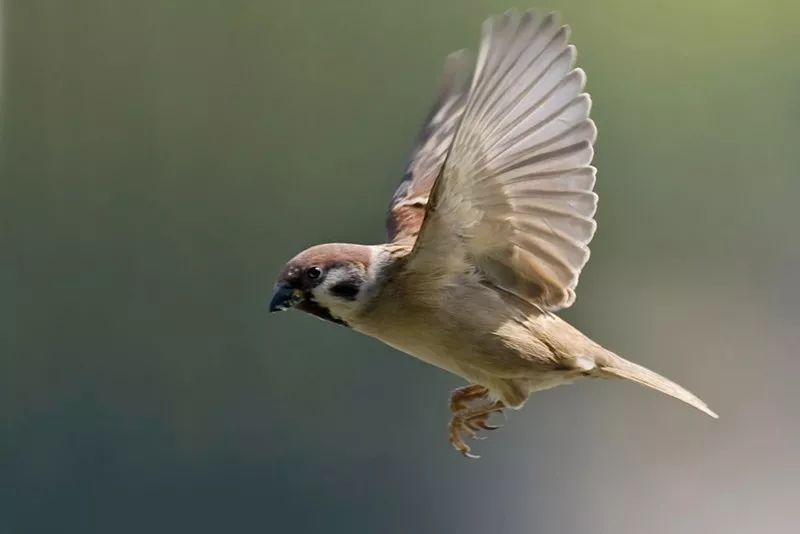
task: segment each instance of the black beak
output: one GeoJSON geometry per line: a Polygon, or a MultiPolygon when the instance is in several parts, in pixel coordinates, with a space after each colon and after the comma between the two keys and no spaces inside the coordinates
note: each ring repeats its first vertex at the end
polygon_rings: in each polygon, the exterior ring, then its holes
{"type": "Polygon", "coordinates": [[[286,285],[279,285],[275,288],[269,308],[269,312],[284,311],[294,306],[303,300],[302,292],[299,290],[286,285]]]}

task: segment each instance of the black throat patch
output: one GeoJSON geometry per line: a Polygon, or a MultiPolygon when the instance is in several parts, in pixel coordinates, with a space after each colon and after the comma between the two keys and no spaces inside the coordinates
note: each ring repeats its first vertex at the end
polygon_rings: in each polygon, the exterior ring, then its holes
{"type": "Polygon", "coordinates": [[[350,328],[349,324],[342,320],[334,317],[327,308],[320,305],[311,298],[308,298],[300,303],[295,307],[300,310],[313,315],[321,319],[343,326],[350,328]]]}

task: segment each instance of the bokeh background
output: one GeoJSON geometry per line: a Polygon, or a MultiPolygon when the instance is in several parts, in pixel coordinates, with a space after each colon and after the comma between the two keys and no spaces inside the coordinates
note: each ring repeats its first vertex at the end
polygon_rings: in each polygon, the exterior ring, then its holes
{"type": "Polygon", "coordinates": [[[463,382],[368,339],[295,312],[268,316],[267,303],[274,278],[286,259],[308,245],[326,241],[381,242],[385,208],[437,83],[444,55],[457,48],[477,48],[480,22],[512,6],[507,0],[302,1],[270,0],[6,0],[2,6],[2,107],[0,125],[0,533],[71,532],[464,533],[750,533],[795,531],[800,516],[800,243],[798,154],[800,135],[800,7],[794,1],[540,1],[538,8],[559,10],[573,29],[600,133],[597,146],[599,229],[575,306],[563,315],[604,345],[673,378],[699,394],[722,416],[716,422],[679,403],[631,384],[592,382],[540,393],[486,441],[475,443],[483,459],[469,463],[452,451],[446,441],[447,395],[463,382]]]}

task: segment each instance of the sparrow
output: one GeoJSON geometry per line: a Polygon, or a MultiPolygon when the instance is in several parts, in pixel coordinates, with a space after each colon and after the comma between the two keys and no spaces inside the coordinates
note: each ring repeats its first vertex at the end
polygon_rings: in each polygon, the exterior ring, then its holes
{"type": "Polygon", "coordinates": [[[561,25],[556,14],[511,11],[485,20],[477,59],[462,50],[447,57],[438,96],[425,122],[402,179],[390,203],[387,220],[388,243],[373,245],[333,243],[309,247],[288,262],[278,277],[270,305],[271,312],[294,308],[375,338],[388,345],[467,380],[469,384],[450,393],[449,442],[466,457],[475,457],[465,439],[496,427],[489,424],[489,416],[507,408],[520,409],[532,393],[586,378],[624,378],[670,395],[716,418],[716,414],[700,399],[677,384],[604,348],[554,313],[573,304],[579,275],[590,255],[588,245],[596,230],[595,168],[591,165],[596,128],[590,117],[591,99],[585,91],[585,71],[575,67],[576,49],[569,42],[569,27],[561,25]]]}

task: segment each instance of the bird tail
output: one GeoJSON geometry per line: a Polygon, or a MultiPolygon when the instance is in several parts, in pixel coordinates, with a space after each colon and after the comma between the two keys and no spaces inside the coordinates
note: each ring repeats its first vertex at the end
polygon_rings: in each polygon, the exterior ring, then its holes
{"type": "Polygon", "coordinates": [[[629,361],[612,353],[613,357],[606,358],[605,365],[599,365],[598,369],[604,374],[626,379],[654,389],[684,402],[716,419],[718,415],[714,412],[699,398],[681,386],[658,374],[644,367],[629,361]]]}

